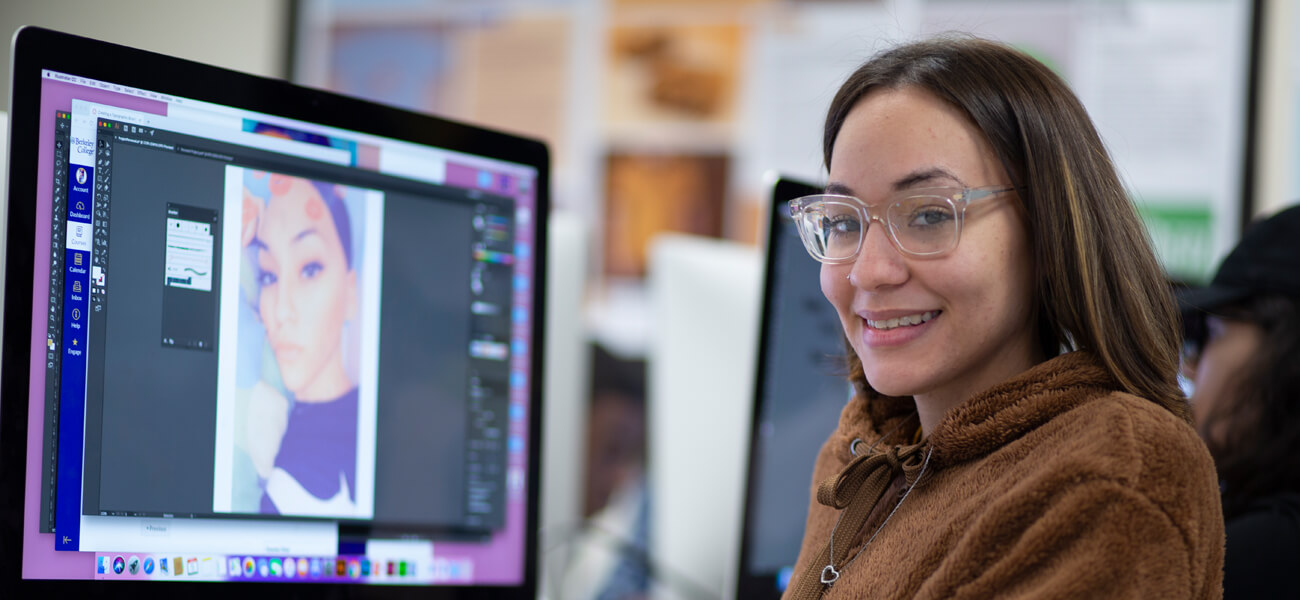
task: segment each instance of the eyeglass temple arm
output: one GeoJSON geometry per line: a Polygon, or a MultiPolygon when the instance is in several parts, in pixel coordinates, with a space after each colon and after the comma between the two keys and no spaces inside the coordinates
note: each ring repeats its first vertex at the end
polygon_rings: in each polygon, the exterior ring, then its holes
{"type": "Polygon", "coordinates": [[[1006,187],[990,189],[968,189],[964,192],[966,201],[973,201],[982,198],[1006,192],[1019,190],[1020,188],[1016,186],[1006,186],[1006,187]]]}

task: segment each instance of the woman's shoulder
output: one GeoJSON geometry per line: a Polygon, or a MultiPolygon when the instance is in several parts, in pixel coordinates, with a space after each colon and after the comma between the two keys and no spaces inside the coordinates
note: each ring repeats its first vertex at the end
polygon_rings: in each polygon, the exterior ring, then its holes
{"type": "Polygon", "coordinates": [[[1173,532],[1184,552],[1169,554],[1185,562],[1190,573],[1217,570],[1222,563],[1224,530],[1217,475],[1208,450],[1188,423],[1152,401],[1113,390],[1099,395],[1050,420],[1023,440],[1030,444],[1019,448],[1022,488],[1051,497],[1082,499],[1093,506],[1072,505],[1078,514],[1148,515],[1173,532]]]}
{"type": "Polygon", "coordinates": [[[1213,462],[1206,447],[1190,424],[1154,402],[1131,394],[1116,391],[1101,395],[1069,412],[1060,415],[1045,426],[1044,437],[1057,448],[1038,448],[1039,452],[1056,457],[1052,462],[1065,463],[1081,471],[1082,479],[1097,479],[1115,482],[1140,494],[1169,514],[1185,512],[1190,505],[1218,505],[1218,481],[1213,462]]]}
{"type": "Polygon", "coordinates": [[[1114,391],[1102,395],[1066,414],[1059,425],[1075,430],[1084,438],[1093,438],[1105,443],[1108,449],[1105,454],[1115,460],[1123,461],[1144,468],[1158,468],[1175,461],[1180,462],[1177,470],[1185,470],[1191,461],[1212,471],[1213,467],[1208,451],[1191,424],[1153,401],[1120,391],[1114,391]]]}
{"type": "Polygon", "coordinates": [[[1213,474],[1213,465],[1206,447],[1190,424],[1153,401],[1120,391],[1114,391],[1098,396],[1053,419],[1045,427],[1048,438],[1059,439],[1061,444],[1084,446],[1090,450],[1089,454],[1106,463],[1111,473],[1128,473],[1135,477],[1151,469],[1185,472],[1190,466],[1203,467],[1205,473],[1213,474]],[[1068,436],[1056,436],[1055,432],[1069,432],[1068,436]]]}

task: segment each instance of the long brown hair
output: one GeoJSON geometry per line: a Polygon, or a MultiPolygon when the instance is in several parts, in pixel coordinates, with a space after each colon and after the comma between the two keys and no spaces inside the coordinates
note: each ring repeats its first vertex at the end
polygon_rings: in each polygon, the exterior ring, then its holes
{"type": "MultiPolygon", "coordinates": [[[[921,88],[960,109],[986,137],[1013,184],[1018,188],[1030,235],[1036,284],[1036,326],[1040,349],[1048,358],[1074,348],[1093,352],[1124,391],[1152,400],[1190,423],[1190,411],[1177,381],[1180,319],[1144,227],[1121,182],[1104,145],[1080,101],[1059,76],[1030,56],[1002,44],[971,37],[944,37],[902,45],[874,56],[847,79],[831,102],[824,130],[824,161],[829,170],[835,139],[850,110],[873,89],[921,88]]],[[[865,379],[858,356],[849,351],[850,377],[860,390],[877,396],[865,379]]]]}

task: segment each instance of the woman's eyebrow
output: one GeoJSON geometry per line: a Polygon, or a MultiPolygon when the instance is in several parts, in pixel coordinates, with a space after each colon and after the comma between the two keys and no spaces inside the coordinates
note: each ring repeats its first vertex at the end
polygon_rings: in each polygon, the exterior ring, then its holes
{"type": "Polygon", "coordinates": [[[895,181],[892,186],[895,191],[918,187],[924,184],[927,185],[932,183],[937,179],[948,179],[956,183],[962,187],[967,187],[963,181],[949,171],[940,167],[930,167],[916,170],[902,177],[895,181]]]}
{"type": "Polygon", "coordinates": [[[300,232],[291,240],[295,243],[311,235],[319,235],[315,228],[309,228],[300,232]]]}
{"type": "MultiPolygon", "coordinates": [[[[936,180],[946,179],[962,187],[967,187],[963,181],[951,172],[941,167],[927,167],[912,172],[896,180],[891,186],[894,191],[899,191],[936,184],[936,180]]],[[[842,183],[836,182],[830,182],[825,186],[824,193],[835,195],[856,196],[852,188],[842,183]]]]}
{"type": "Polygon", "coordinates": [[[827,184],[824,190],[824,194],[832,195],[855,196],[854,192],[849,186],[836,182],[832,182],[827,184]]]}

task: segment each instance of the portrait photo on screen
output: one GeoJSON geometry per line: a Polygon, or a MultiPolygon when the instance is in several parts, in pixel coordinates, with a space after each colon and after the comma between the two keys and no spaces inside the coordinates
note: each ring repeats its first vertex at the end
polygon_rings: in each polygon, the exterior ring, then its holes
{"type": "Polygon", "coordinates": [[[218,378],[218,420],[214,504],[216,512],[353,519],[373,518],[379,285],[383,196],[382,192],[272,172],[229,166],[226,173],[227,261],[238,264],[239,277],[223,289],[218,378]]]}

